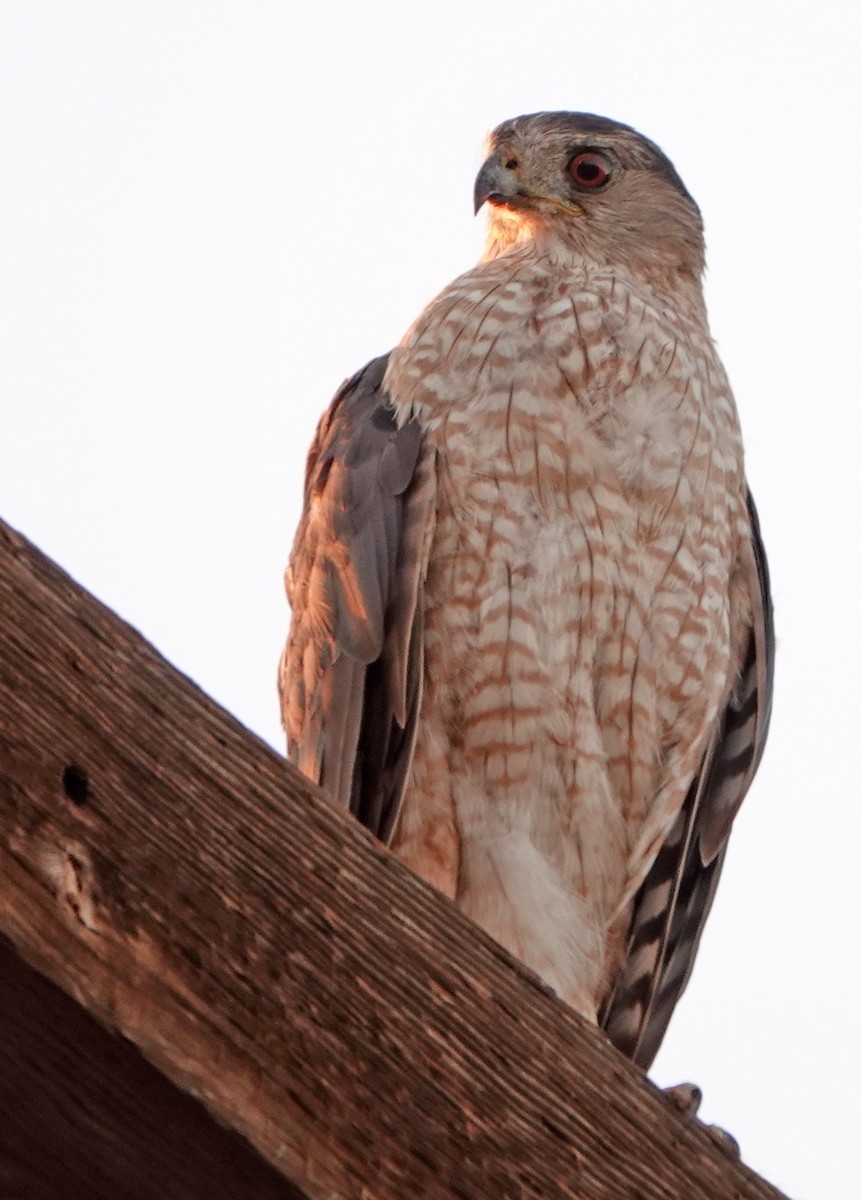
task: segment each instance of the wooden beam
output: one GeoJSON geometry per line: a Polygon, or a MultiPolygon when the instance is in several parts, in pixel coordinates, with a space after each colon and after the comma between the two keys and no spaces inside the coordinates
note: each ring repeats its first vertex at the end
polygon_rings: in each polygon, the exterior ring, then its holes
{"type": "Polygon", "coordinates": [[[76,999],[103,1024],[130,1039],[157,1068],[245,1138],[310,1197],[404,1200],[408,1197],[684,1200],[777,1200],[777,1191],[719,1151],[700,1126],[687,1127],[639,1072],[443,898],[410,873],[269,749],[196,689],[136,634],[7,527],[0,528],[0,927],[22,956],[76,999]]]}

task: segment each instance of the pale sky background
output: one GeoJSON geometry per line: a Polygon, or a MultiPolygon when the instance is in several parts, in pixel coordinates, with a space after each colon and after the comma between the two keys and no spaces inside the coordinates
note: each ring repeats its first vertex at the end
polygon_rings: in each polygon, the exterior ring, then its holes
{"type": "Polygon", "coordinates": [[[765,761],[740,818],[695,973],[653,1071],[661,1085],[692,1078],[705,1089],[704,1115],[738,1136],[746,1162],[798,1200],[859,1200],[859,973],[858,679],[861,674],[858,421],[859,11],[855,3],[550,2],[317,3],[205,0],[3,0],[0,4],[0,513],[132,624],[232,713],[280,750],[274,670],[288,619],[280,578],[300,511],[303,459],[319,414],[342,379],[397,340],[436,291],[477,259],[484,219],[471,216],[472,185],[486,132],[502,119],[544,107],[592,110],[634,124],[664,147],[704,211],[709,251],[707,293],[714,332],[734,385],[772,570],[779,644],[774,721],[765,761]]]}

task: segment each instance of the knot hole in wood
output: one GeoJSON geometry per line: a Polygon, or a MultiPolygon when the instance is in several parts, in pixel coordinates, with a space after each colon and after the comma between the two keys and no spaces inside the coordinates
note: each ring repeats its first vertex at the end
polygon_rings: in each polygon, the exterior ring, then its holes
{"type": "Polygon", "coordinates": [[[87,773],[85,769],[73,763],[65,767],[62,774],[62,785],[65,794],[72,803],[80,807],[87,804],[89,797],[89,783],[87,773]]]}

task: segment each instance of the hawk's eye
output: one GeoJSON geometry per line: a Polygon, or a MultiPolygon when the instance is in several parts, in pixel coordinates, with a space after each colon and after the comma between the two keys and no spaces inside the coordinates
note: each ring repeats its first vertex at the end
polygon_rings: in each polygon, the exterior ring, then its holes
{"type": "Polygon", "coordinates": [[[583,188],[596,189],[606,183],[610,176],[610,163],[603,155],[594,151],[586,151],[578,154],[571,161],[568,169],[575,183],[583,188]]]}

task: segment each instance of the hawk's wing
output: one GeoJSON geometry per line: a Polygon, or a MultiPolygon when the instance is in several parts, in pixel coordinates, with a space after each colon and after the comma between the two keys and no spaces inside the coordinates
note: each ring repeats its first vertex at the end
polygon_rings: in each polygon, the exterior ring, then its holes
{"type": "Polygon", "coordinates": [[[388,357],[373,361],[342,387],[321,421],[308,458],[304,508],[286,577],[293,618],[278,677],[289,755],[305,773],[385,841],[391,836],[412,755],[422,682],[422,589],[434,494],[433,458],[414,420],[398,426],[382,384],[388,357]]]}
{"type": "Polygon", "coordinates": [[[688,981],[722,867],[732,820],[748,789],[763,752],[771,713],[775,640],[767,563],[752,497],[748,494],[752,539],[748,562],[742,567],[748,571],[754,614],[742,667],[736,686],[719,718],[698,775],[693,780],[677,820],[636,897],[627,946],[627,956],[614,989],[602,1007],[600,1022],[615,1046],[647,1070],[656,1055],[675,1006],[688,981]]]}

